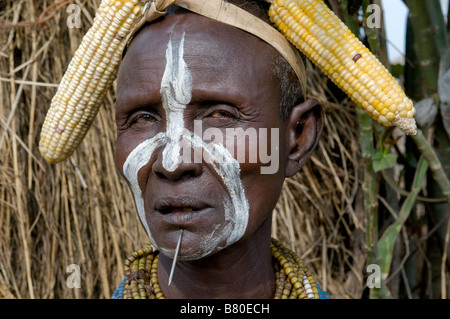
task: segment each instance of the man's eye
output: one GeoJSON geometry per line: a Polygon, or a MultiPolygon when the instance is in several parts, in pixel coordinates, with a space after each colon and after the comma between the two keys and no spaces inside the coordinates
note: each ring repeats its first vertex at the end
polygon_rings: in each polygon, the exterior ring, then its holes
{"type": "Polygon", "coordinates": [[[222,110],[216,110],[218,111],[214,111],[207,117],[216,118],[235,118],[235,116],[229,112],[222,110]]]}
{"type": "Polygon", "coordinates": [[[142,113],[144,114],[140,114],[133,118],[131,125],[144,125],[150,123],[156,122],[157,120],[157,118],[151,114],[147,113],[142,113]]]}

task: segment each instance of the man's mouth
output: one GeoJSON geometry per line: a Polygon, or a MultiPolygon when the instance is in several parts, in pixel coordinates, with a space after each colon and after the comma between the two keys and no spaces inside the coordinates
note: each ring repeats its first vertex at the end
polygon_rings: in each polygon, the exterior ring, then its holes
{"type": "Polygon", "coordinates": [[[160,198],[156,201],[155,206],[155,210],[165,215],[169,214],[178,213],[193,213],[201,211],[210,206],[202,201],[192,197],[181,197],[169,198],[160,198]]]}
{"type": "Polygon", "coordinates": [[[157,210],[163,214],[180,213],[187,213],[197,211],[197,210],[191,207],[165,207],[167,208],[159,209],[157,210]]]}

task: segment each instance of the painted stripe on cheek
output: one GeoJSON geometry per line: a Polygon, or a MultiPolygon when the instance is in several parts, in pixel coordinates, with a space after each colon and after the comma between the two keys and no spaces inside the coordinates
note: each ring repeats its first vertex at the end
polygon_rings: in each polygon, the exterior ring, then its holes
{"type": "Polygon", "coordinates": [[[148,163],[156,149],[164,145],[167,141],[167,137],[165,133],[159,133],[158,135],[139,144],[129,155],[123,166],[123,172],[130,185],[130,188],[134,196],[137,210],[140,219],[151,241],[154,243],[150,231],[146,218],[143,198],[141,189],[139,185],[138,176],[139,170],[148,163]]]}

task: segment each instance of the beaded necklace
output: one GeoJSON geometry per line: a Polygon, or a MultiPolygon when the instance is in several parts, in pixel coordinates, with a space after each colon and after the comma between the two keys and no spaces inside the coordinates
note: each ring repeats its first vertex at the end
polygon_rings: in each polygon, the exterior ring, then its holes
{"type": "MultiPolygon", "coordinates": [[[[273,265],[276,281],[276,286],[274,299],[319,299],[319,293],[317,285],[315,281],[299,257],[292,251],[285,247],[277,239],[272,239],[270,244],[273,258],[273,265]]],[[[125,261],[125,270],[126,282],[123,297],[125,299],[166,299],[159,284],[157,274],[157,267],[159,256],[159,252],[150,242],[147,246],[134,252],[125,261]]]]}

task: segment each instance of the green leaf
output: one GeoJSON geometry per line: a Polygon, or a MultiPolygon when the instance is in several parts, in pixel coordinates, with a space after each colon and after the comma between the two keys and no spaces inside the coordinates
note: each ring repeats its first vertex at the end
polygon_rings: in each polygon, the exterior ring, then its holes
{"type": "Polygon", "coordinates": [[[393,64],[395,65],[391,65],[391,74],[396,78],[400,78],[405,73],[405,69],[404,65],[400,64],[393,64]]]}
{"type": "Polygon", "coordinates": [[[373,157],[373,167],[375,172],[378,172],[382,170],[394,167],[397,161],[397,155],[395,154],[386,154],[382,152],[377,152],[373,157]]]}
{"type": "Polygon", "coordinates": [[[398,215],[398,219],[385,230],[378,242],[378,251],[380,258],[380,266],[382,274],[387,276],[390,270],[393,254],[395,241],[399,234],[403,226],[409,217],[418,195],[424,182],[429,165],[425,158],[421,157],[419,161],[418,167],[415,173],[414,179],[411,191],[407,198],[403,204],[398,215]]]}
{"type": "Polygon", "coordinates": [[[378,250],[380,258],[380,265],[382,273],[387,274],[389,273],[392,260],[393,246],[394,248],[395,241],[400,231],[403,224],[396,222],[388,227],[380,239],[378,243],[378,250]]]}

